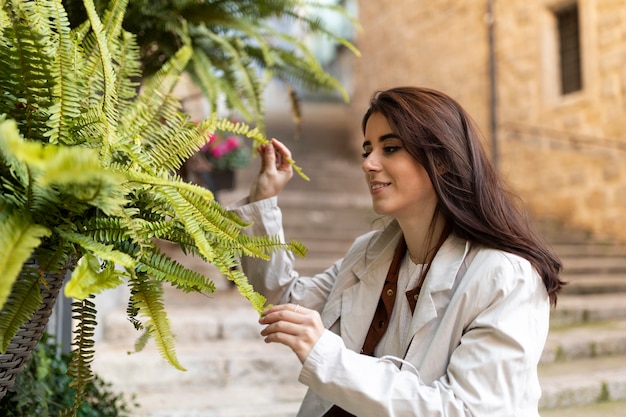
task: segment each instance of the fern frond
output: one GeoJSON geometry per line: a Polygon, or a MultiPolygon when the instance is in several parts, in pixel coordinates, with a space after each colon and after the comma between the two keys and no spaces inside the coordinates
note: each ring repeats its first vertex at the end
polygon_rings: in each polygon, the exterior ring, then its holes
{"type": "Polygon", "coordinates": [[[4,31],[3,30],[11,25],[11,23],[6,11],[4,9],[4,0],[0,2],[0,13],[0,31],[4,31]]]}
{"type": "Polygon", "coordinates": [[[81,112],[82,93],[85,87],[81,85],[81,78],[77,75],[81,73],[80,60],[75,60],[76,45],[69,26],[69,21],[61,0],[50,1],[50,7],[53,8],[54,18],[50,20],[54,26],[54,32],[58,38],[55,58],[50,65],[52,79],[56,80],[52,90],[54,104],[49,107],[50,116],[47,122],[49,129],[44,135],[49,138],[50,143],[60,143],[69,144],[75,141],[69,137],[73,132],[74,119],[80,116],[81,112]]]}
{"type": "Polygon", "coordinates": [[[43,237],[50,235],[50,230],[42,226],[34,224],[20,213],[12,213],[0,223],[0,260],[0,300],[0,309],[2,309],[11,291],[11,288],[19,275],[23,265],[31,256],[35,248],[39,246],[43,237]]]}
{"type": "MultiPolygon", "coordinates": [[[[12,121],[6,121],[0,125],[0,141],[3,151],[3,155],[15,172],[20,174],[23,182],[29,181],[31,173],[34,182],[32,190],[35,194],[39,189],[43,194],[33,197],[41,200],[44,207],[49,205],[49,200],[58,201],[59,194],[51,193],[47,185],[54,184],[65,198],[74,198],[78,201],[97,207],[107,213],[119,213],[126,201],[121,191],[125,179],[122,174],[103,169],[98,154],[95,150],[83,147],[56,145],[45,145],[38,142],[25,141],[12,129],[12,121]]],[[[35,203],[32,210],[37,210],[35,203]]]]}
{"type": "Polygon", "coordinates": [[[167,281],[175,287],[186,292],[194,291],[209,294],[215,292],[215,287],[214,283],[208,280],[201,274],[191,270],[183,266],[169,257],[155,250],[148,256],[143,257],[137,267],[138,272],[144,272],[158,280],[163,281],[167,281]]]}
{"type": "Polygon", "coordinates": [[[226,131],[252,139],[257,143],[261,144],[265,144],[269,143],[269,142],[264,133],[257,127],[253,128],[249,125],[244,123],[238,122],[234,122],[228,119],[215,117],[216,129],[219,130],[226,131]]]}
{"type": "Polygon", "coordinates": [[[42,298],[40,290],[40,274],[37,265],[33,264],[25,264],[17,279],[12,281],[12,290],[10,295],[5,301],[0,314],[0,353],[5,354],[11,341],[25,322],[30,319],[39,308],[42,302],[42,298]]]}
{"type": "Polygon", "coordinates": [[[261,84],[258,73],[258,68],[253,65],[253,61],[248,56],[241,40],[236,37],[228,37],[216,34],[205,28],[197,28],[196,30],[201,31],[202,35],[210,39],[220,51],[223,51],[223,59],[228,60],[220,66],[221,63],[214,62],[213,65],[217,67],[223,79],[228,80],[228,85],[222,84],[222,91],[226,96],[229,103],[239,110],[244,110],[243,115],[247,120],[262,120],[262,112],[261,99],[263,87],[261,84]],[[245,99],[247,106],[243,106],[237,103],[242,103],[241,96],[245,99]],[[250,113],[247,108],[252,109],[255,113],[250,113]]]}
{"type": "MultiPolygon", "coordinates": [[[[224,209],[217,205],[210,205],[197,196],[187,193],[182,190],[177,191],[173,190],[162,190],[170,199],[176,213],[185,228],[194,239],[202,255],[211,263],[215,257],[215,247],[210,240],[216,240],[224,242],[236,242],[241,230],[241,225],[227,217],[221,215],[224,209]]],[[[242,246],[237,249],[251,256],[258,256],[263,257],[263,255],[257,248],[250,246],[242,246]]]]}
{"type": "Polygon", "coordinates": [[[106,262],[102,265],[97,257],[87,252],[79,261],[77,266],[72,272],[69,282],[65,286],[64,291],[65,297],[83,300],[94,294],[97,294],[105,290],[116,288],[124,282],[121,278],[122,273],[115,269],[115,264],[111,262],[106,262]]]}
{"type": "Polygon", "coordinates": [[[104,218],[100,217],[93,218],[85,219],[76,225],[77,230],[82,234],[89,237],[93,240],[105,244],[114,244],[118,242],[123,242],[131,238],[129,230],[122,218],[116,217],[108,217],[104,218]]]}
{"type": "Polygon", "coordinates": [[[128,106],[132,105],[137,95],[138,88],[140,84],[139,80],[141,76],[140,55],[139,47],[137,44],[135,35],[128,32],[123,32],[119,47],[118,57],[116,61],[117,67],[117,75],[116,90],[118,91],[119,105],[119,109],[120,113],[124,113],[128,106]]]}
{"type": "Polygon", "coordinates": [[[121,122],[133,160],[145,160],[140,165],[144,170],[148,166],[160,166],[168,170],[174,170],[180,167],[183,161],[197,151],[206,141],[206,137],[202,137],[200,132],[188,121],[188,116],[180,112],[181,105],[179,99],[172,96],[173,88],[178,80],[192,53],[191,48],[184,47],[173,56],[150,80],[146,82],[142,94],[122,116],[121,122]]]}
{"type": "Polygon", "coordinates": [[[301,25],[305,26],[305,31],[322,35],[327,38],[342,45],[351,51],[355,56],[360,57],[361,55],[357,47],[347,39],[325,27],[324,22],[319,16],[319,13],[330,12],[334,13],[347,20],[357,30],[361,29],[358,19],[354,16],[350,15],[346,9],[339,5],[328,2],[311,1],[307,1],[304,7],[294,13],[294,9],[286,9],[285,12],[291,14],[301,25]]]}
{"type": "Polygon", "coordinates": [[[136,260],[127,254],[113,249],[113,245],[107,245],[99,242],[79,233],[70,232],[57,228],[55,231],[64,239],[77,245],[101,259],[120,265],[128,269],[133,269],[135,266],[136,260]]]}
{"type": "Polygon", "coordinates": [[[103,141],[102,157],[104,166],[109,166],[112,150],[112,146],[116,144],[117,138],[118,114],[117,107],[118,97],[115,88],[115,73],[112,64],[112,58],[108,48],[107,41],[101,21],[96,11],[93,0],[85,0],[84,4],[97,44],[104,81],[103,85],[101,106],[102,112],[105,117],[105,134],[103,141]]]}
{"type": "Polygon", "coordinates": [[[36,250],[33,254],[33,257],[40,270],[51,273],[64,274],[71,266],[73,261],[76,257],[75,248],[68,242],[62,240],[55,236],[51,236],[50,238],[44,238],[41,245],[36,250]]]}
{"type": "Polygon", "coordinates": [[[145,324],[145,328],[149,333],[151,338],[154,340],[161,355],[168,363],[180,370],[185,370],[177,358],[174,348],[174,337],[171,330],[169,320],[165,312],[163,304],[163,290],[160,282],[154,280],[150,280],[143,274],[139,274],[130,281],[132,302],[134,307],[137,308],[139,313],[148,319],[145,324]]]}
{"type": "MultiPolygon", "coordinates": [[[[231,132],[235,134],[244,136],[254,140],[255,143],[264,144],[270,143],[269,142],[266,137],[258,127],[252,128],[245,123],[235,122],[225,119],[216,119],[216,129],[231,132]]],[[[309,182],[309,178],[295,162],[291,157],[288,161],[289,163],[300,177],[309,182]]]]}
{"type": "Polygon", "coordinates": [[[135,353],[140,352],[145,348],[150,339],[150,329],[148,329],[144,328],[143,332],[141,334],[136,340],[134,344],[134,351],[135,353]]]}
{"type": "Polygon", "coordinates": [[[9,7],[4,8],[10,19],[10,26],[4,27],[0,52],[0,84],[3,100],[0,100],[0,114],[6,114],[10,118],[18,121],[20,131],[31,140],[46,141],[44,134],[47,130],[46,122],[48,117],[47,110],[53,101],[50,92],[54,79],[52,75],[50,63],[54,61],[54,44],[49,25],[45,18],[46,14],[38,10],[38,2],[27,2],[15,2],[9,7]]]}
{"type": "Polygon", "coordinates": [[[122,25],[129,0],[113,0],[108,3],[107,8],[104,14],[102,21],[103,30],[106,35],[106,39],[110,40],[111,43],[118,39],[123,31],[122,25]]]}
{"type": "Polygon", "coordinates": [[[149,221],[135,220],[139,224],[143,234],[149,237],[183,244],[193,244],[193,238],[176,222],[169,220],[149,221]]]}
{"type": "Polygon", "coordinates": [[[75,415],[78,409],[84,400],[87,386],[93,380],[94,376],[91,367],[94,357],[94,338],[95,328],[97,324],[96,317],[96,311],[94,303],[88,298],[80,301],[76,301],[72,303],[73,318],[77,320],[77,324],[74,331],[73,349],[71,353],[71,359],[68,365],[68,375],[72,380],[69,385],[75,389],[76,393],[73,406],[70,415],[75,415]]]}
{"type": "Polygon", "coordinates": [[[220,256],[214,261],[215,266],[230,280],[236,284],[239,293],[247,299],[248,299],[254,309],[260,314],[267,308],[266,302],[267,300],[264,296],[255,291],[251,284],[249,282],[247,277],[237,266],[236,262],[233,258],[229,258],[220,256]]]}

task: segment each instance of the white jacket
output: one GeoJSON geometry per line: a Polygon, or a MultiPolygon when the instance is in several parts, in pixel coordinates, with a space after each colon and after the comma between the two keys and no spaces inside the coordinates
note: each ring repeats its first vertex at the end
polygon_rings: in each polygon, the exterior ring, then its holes
{"type": "MultiPolygon", "coordinates": [[[[298,417],[321,417],[334,403],[358,417],[445,417],[537,417],[541,392],[536,369],[548,334],[550,305],[546,289],[540,277],[527,260],[503,251],[475,247],[452,234],[443,244],[433,261],[420,294],[411,323],[412,339],[404,358],[390,357],[375,358],[359,354],[377,304],[396,244],[401,235],[400,227],[394,222],[385,229],[370,232],[356,239],[344,258],[325,271],[312,277],[301,277],[293,269],[293,254],[285,252],[275,253],[269,262],[257,259],[243,258],[242,265],[253,286],[273,304],[290,302],[318,310],[327,329],[308,355],[298,380],[310,388],[298,413],[298,417]]],[[[283,237],[281,212],[273,198],[235,207],[235,212],[245,220],[253,223],[248,232],[283,237]]]]}

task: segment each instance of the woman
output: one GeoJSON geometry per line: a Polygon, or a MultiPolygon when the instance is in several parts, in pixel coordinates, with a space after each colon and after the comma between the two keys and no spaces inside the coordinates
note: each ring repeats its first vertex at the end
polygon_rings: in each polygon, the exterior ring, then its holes
{"type": "MultiPolygon", "coordinates": [[[[506,191],[487,158],[475,128],[461,106],[443,93],[424,88],[402,87],[375,94],[361,124],[364,136],[362,166],[376,213],[393,219],[383,230],[374,230],[356,239],[344,258],[321,274],[302,278],[293,269],[293,257],[288,253],[275,253],[269,262],[245,258],[241,262],[254,287],[275,304],[260,317],[266,342],[279,342],[291,348],[303,364],[298,381],[310,387],[298,415],[304,417],[337,416],[408,416],[537,417],[541,392],[536,371],[548,331],[550,303],[555,305],[561,285],[559,260],[533,232],[512,196],[506,191]]],[[[251,233],[283,236],[281,216],[276,197],[292,176],[289,149],[274,139],[271,144],[262,148],[262,169],[251,190],[248,202],[235,208],[240,217],[253,223],[251,233]]]]}

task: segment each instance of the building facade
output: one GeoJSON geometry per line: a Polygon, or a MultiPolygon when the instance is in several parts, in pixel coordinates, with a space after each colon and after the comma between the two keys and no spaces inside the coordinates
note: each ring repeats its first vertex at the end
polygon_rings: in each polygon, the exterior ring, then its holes
{"type": "MultiPolygon", "coordinates": [[[[440,89],[458,100],[473,117],[485,137],[485,143],[500,172],[527,204],[533,216],[587,231],[596,239],[626,242],[626,228],[621,224],[626,218],[626,0],[393,0],[361,0],[359,4],[359,20],[362,26],[355,40],[363,56],[354,62],[353,105],[356,127],[373,91],[399,85],[419,85],[440,89]]],[[[355,146],[360,146],[360,138],[355,140],[355,146]]]]}

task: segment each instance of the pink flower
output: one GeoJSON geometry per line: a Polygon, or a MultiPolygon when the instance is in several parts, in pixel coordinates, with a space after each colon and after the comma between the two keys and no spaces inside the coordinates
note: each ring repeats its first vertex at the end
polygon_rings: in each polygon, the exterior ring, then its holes
{"type": "Polygon", "coordinates": [[[209,135],[207,142],[200,148],[201,153],[202,152],[207,152],[210,148],[211,144],[217,139],[217,134],[214,133],[214,134],[209,135]]]}
{"type": "Polygon", "coordinates": [[[238,148],[240,145],[239,141],[236,136],[230,136],[209,149],[213,157],[218,159],[224,155],[229,153],[238,148]]]}

